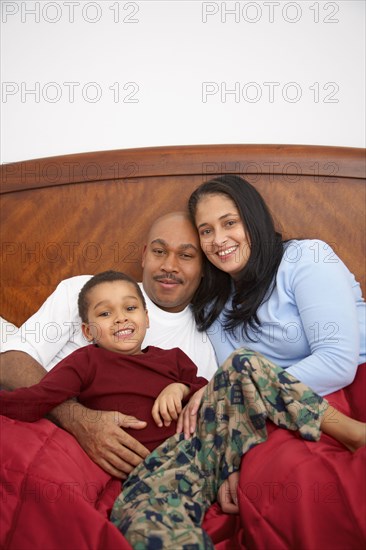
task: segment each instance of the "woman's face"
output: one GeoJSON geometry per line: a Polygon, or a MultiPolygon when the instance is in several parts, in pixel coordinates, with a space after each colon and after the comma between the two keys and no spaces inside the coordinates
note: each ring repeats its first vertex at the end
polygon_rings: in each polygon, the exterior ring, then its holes
{"type": "Polygon", "coordinates": [[[196,208],[195,222],[199,234],[200,242],[203,251],[211,263],[221,270],[229,274],[231,277],[236,278],[241,270],[245,267],[250,255],[250,242],[246,234],[245,229],[238,210],[234,202],[227,196],[223,194],[204,195],[199,201],[196,208]]]}

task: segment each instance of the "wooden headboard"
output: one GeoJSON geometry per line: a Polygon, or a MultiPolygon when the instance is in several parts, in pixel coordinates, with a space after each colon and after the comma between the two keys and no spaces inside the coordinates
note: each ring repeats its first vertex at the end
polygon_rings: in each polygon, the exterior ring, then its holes
{"type": "Polygon", "coordinates": [[[200,183],[216,174],[229,172],[242,175],[257,187],[269,205],[285,237],[318,237],[331,244],[365,289],[365,206],[366,202],[365,179],[365,149],[316,146],[271,145],[207,145],[146,148],[106,151],[53,157],[1,165],[1,316],[19,325],[34,312],[62,279],[79,274],[93,274],[106,269],[120,269],[141,280],[140,260],[145,235],[152,221],[163,213],[184,208],[189,195],[200,183]]]}

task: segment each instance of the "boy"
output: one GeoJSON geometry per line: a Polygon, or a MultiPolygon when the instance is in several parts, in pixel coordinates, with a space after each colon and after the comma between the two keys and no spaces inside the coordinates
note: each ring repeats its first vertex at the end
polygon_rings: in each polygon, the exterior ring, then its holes
{"type": "Polygon", "coordinates": [[[77,350],[63,360],[50,371],[39,384],[12,392],[3,392],[0,407],[1,414],[26,421],[34,421],[41,418],[54,407],[69,398],[77,396],[79,401],[88,408],[104,410],[115,410],[143,419],[139,440],[151,451],[167,438],[175,433],[175,424],[182,407],[182,401],[188,399],[191,394],[207,384],[207,380],[197,376],[197,367],[180,349],[164,350],[151,346],[142,351],[141,347],[149,322],[144,297],[137,283],[122,273],[108,271],[95,276],[84,285],[79,295],[78,304],[83,334],[88,341],[98,343],[77,350]],[[160,428],[164,422],[165,428],[162,432],[160,428]],[[152,412],[150,404],[155,402],[152,412]]]}

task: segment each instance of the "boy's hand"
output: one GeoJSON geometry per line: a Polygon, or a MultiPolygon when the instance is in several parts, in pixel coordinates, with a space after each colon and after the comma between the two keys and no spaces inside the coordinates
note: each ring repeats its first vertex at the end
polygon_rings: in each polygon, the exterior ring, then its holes
{"type": "Polygon", "coordinates": [[[180,415],[178,420],[176,433],[184,432],[185,439],[189,439],[195,431],[197,423],[197,415],[206,386],[205,386],[200,389],[194,393],[180,415]]]}
{"type": "Polygon", "coordinates": [[[190,390],[185,384],[179,383],[173,383],[164,388],[155,401],[152,410],[152,415],[155,422],[159,427],[165,426],[167,427],[170,425],[172,420],[177,420],[182,408],[182,400],[188,395],[190,390]]]}

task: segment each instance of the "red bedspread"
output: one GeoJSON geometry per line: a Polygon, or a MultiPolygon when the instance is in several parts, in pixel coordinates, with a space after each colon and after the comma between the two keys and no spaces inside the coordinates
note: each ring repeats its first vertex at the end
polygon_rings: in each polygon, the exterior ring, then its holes
{"type": "MultiPolygon", "coordinates": [[[[239,491],[240,515],[224,515],[216,503],[207,513],[204,523],[218,550],[252,549],[341,550],[358,550],[366,545],[366,448],[351,453],[329,437],[323,435],[320,443],[305,442],[295,434],[269,425],[270,436],[267,442],[253,449],[243,458],[239,491]]],[[[120,533],[108,520],[108,514],[120,488],[120,482],[112,478],[92,462],[71,436],[45,419],[31,425],[0,417],[1,472],[0,485],[1,494],[0,545],[2,549],[23,550],[37,549],[48,550],[126,550],[130,548],[120,533]]],[[[366,420],[366,365],[359,368],[357,378],[351,386],[330,396],[331,402],[359,419],[366,420]]]]}

